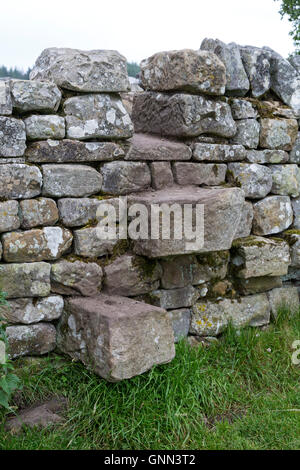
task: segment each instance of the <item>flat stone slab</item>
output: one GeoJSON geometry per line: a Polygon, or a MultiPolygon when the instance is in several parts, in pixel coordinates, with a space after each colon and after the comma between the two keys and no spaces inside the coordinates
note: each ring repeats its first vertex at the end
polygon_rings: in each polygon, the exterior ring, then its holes
{"type": "Polygon", "coordinates": [[[111,382],[115,382],[142,374],[155,365],[170,362],[175,356],[173,329],[170,318],[165,310],[140,302],[123,297],[113,296],[107,296],[102,294],[96,297],[82,298],[71,298],[66,301],[64,314],[58,328],[58,347],[73,358],[78,359],[93,370],[97,374],[111,382]]]}
{"type": "Polygon", "coordinates": [[[130,141],[131,145],[125,159],[133,161],[137,160],[139,161],[143,160],[158,161],[168,161],[179,160],[181,161],[190,160],[192,155],[191,149],[183,143],[175,140],[171,140],[140,133],[142,134],[134,134],[130,141]]]}
{"type": "Polygon", "coordinates": [[[219,162],[223,163],[235,161],[240,161],[244,160],[246,156],[246,152],[245,148],[241,145],[224,145],[220,144],[198,143],[193,144],[193,159],[200,162],[204,161],[211,162],[219,162]]]}
{"type": "Polygon", "coordinates": [[[215,186],[220,185],[225,182],[227,167],[225,164],[199,163],[191,162],[176,162],[173,166],[175,181],[180,185],[186,186],[189,185],[196,185],[215,186]]]}

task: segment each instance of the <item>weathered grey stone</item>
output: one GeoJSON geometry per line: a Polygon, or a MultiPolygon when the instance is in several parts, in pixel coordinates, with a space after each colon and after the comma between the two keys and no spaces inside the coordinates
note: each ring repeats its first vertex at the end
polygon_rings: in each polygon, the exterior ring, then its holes
{"type": "MultiPolygon", "coordinates": [[[[193,253],[201,253],[229,249],[237,229],[244,201],[244,196],[243,191],[238,188],[222,188],[207,189],[187,186],[189,187],[179,187],[169,188],[158,191],[132,195],[128,197],[128,201],[129,205],[137,203],[144,204],[148,210],[150,218],[152,204],[158,204],[160,210],[163,203],[169,204],[170,212],[174,203],[176,209],[182,210],[184,204],[191,204],[195,206],[197,204],[204,205],[204,244],[201,249],[197,242],[194,247],[187,242],[194,242],[195,238],[189,241],[184,235],[181,240],[174,239],[172,227],[171,228],[171,236],[169,240],[162,239],[160,233],[157,240],[153,239],[145,240],[134,240],[134,251],[138,254],[150,257],[160,257],[193,253]]],[[[200,235],[199,230],[201,227],[201,216],[197,226],[197,234],[200,235]]],[[[153,227],[149,218],[149,227],[153,227]]],[[[196,237],[200,242],[201,246],[201,237],[196,237]]],[[[193,231],[196,227],[193,223],[193,231]]]]}
{"type": "Polygon", "coordinates": [[[19,211],[19,205],[17,201],[7,201],[5,202],[0,202],[0,232],[6,232],[20,228],[20,221],[18,213],[19,211]]]}
{"type": "Polygon", "coordinates": [[[43,177],[43,196],[62,197],[78,197],[87,196],[98,193],[102,187],[102,178],[101,174],[91,167],[87,166],[72,164],[67,165],[63,164],[47,164],[42,165],[43,177]]]}
{"type": "Polygon", "coordinates": [[[31,198],[37,196],[41,193],[42,180],[42,175],[38,167],[25,164],[15,164],[0,165],[0,197],[10,199],[31,198]]]}
{"type": "Polygon", "coordinates": [[[286,196],[269,196],[254,204],[253,207],[254,216],[253,221],[253,233],[256,235],[269,235],[279,233],[290,227],[293,222],[293,212],[290,198],[286,196]]]}
{"type": "Polygon", "coordinates": [[[197,277],[198,271],[201,267],[199,265],[195,256],[193,255],[185,255],[181,256],[171,257],[165,259],[159,260],[162,268],[161,284],[163,289],[173,289],[185,287],[189,285],[194,283],[194,278],[197,277]]]}
{"type": "Polygon", "coordinates": [[[93,296],[98,295],[101,289],[103,273],[101,267],[95,263],[89,263],[76,260],[61,260],[58,262],[53,264],[51,268],[51,291],[57,293],[65,295],[72,295],[93,296]]]}
{"type": "Polygon", "coordinates": [[[290,153],[290,162],[300,164],[300,132],[298,132],[297,137],[297,138],[291,152],[290,153]]]}
{"type": "Polygon", "coordinates": [[[9,117],[0,116],[0,155],[3,157],[14,157],[23,156],[26,148],[26,138],[25,125],[22,120],[9,117]]]}
{"type": "Polygon", "coordinates": [[[123,297],[101,295],[93,298],[72,298],[67,300],[64,314],[58,330],[58,344],[61,349],[72,357],[80,360],[85,364],[93,369],[95,373],[113,382],[139,375],[148,370],[154,365],[171,361],[175,355],[173,331],[170,318],[165,310],[123,297]]]}
{"type": "Polygon", "coordinates": [[[125,255],[118,258],[104,268],[105,275],[104,288],[103,293],[110,295],[115,295],[134,296],[147,293],[158,288],[159,286],[159,281],[162,271],[160,265],[155,261],[146,259],[138,256],[125,255]]]}
{"type": "Polygon", "coordinates": [[[58,139],[63,139],[65,136],[65,118],[55,115],[33,115],[24,119],[26,130],[27,139],[31,140],[58,139]]]}
{"type": "Polygon", "coordinates": [[[37,323],[43,321],[47,322],[58,319],[62,314],[64,305],[64,301],[61,296],[53,295],[48,297],[33,300],[32,298],[27,298],[11,299],[8,306],[0,306],[0,316],[9,323],[14,323],[28,324],[37,323]]]}
{"type": "Polygon", "coordinates": [[[58,210],[55,201],[51,199],[47,198],[40,198],[36,199],[32,199],[20,201],[20,210],[21,212],[20,216],[22,221],[22,228],[28,229],[33,228],[39,226],[48,226],[55,225],[59,218],[58,210]]]}
{"type": "Polygon", "coordinates": [[[189,137],[194,137],[204,133],[225,137],[233,137],[236,132],[236,124],[232,117],[230,106],[225,102],[208,99],[202,96],[198,96],[185,94],[161,94],[153,92],[143,92],[135,95],[134,101],[132,118],[135,126],[135,131],[163,135],[189,137]]]}
{"type": "Polygon", "coordinates": [[[152,187],[157,190],[161,189],[165,187],[169,187],[173,185],[174,183],[173,175],[172,171],[171,164],[170,162],[152,162],[150,165],[151,177],[152,183],[152,187]]]}
{"type": "Polygon", "coordinates": [[[256,236],[251,236],[251,237],[236,240],[233,244],[233,251],[232,262],[237,276],[246,279],[254,277],[269,276],[282,276],[287,274],[290,259],[289,246],[284,240],[278,239],[269,239],[256,236]]]}
{"type": "Polygon", "coordinates": [[[238,45],[234,43],[226,44],[219,40],[205,38],[201,45],[201,49],[212,51],[219,57],[226,67],[226,94],[233,96],[245,96],[250,86],[241,58],[239,47],[238,45]]]}
{"type": "MultiPolygon", "coordinates": [[[[103,201],[95,198],[64,198],[58,200],[59,217],[63,225],[67,227],[78,227],[83,226],[91,222],[91,221],[96,222],[97,220],[97,210],[103,201]]],[[[104,202],[109,202],[109,200],[104,200],[104,202]]]]}
{"type": "Polygon", "coordinates": [[[193,93],[201,93],[213,95],[221,95],[225,94],[226,74],[225,66],[221,61],[214,53],[206,51],[196,51],[189,49],[184,49],[157,53],[141,62],[141,79],[142,85],[145,90],[160,91],[185,91],[193,93]]]}
{"type": "Polygon", "coordinates": [[[191,149],[188,146],[181,142],[144,134],[134,134],[130,140],[131,146],[125,158],[127,160],[143,160],[161,161],[184,160],[190,160],[192,155],[191,149]]]}
{"type": "Polygon", "coordinates": [[[291,200],[292,205],[293,209],[294,217],[293,228],[296,229],[300,229],[300,199],[299,197],[291,200]]]}
{"type": "Polygon", "coordinates": [[[147,164],[143,162],[127,162],[122,161],[118,162],[112,162],[101,164],[100,171],[103,177],[102,188],[103,192],[116,195],[122,195],[138,191],[142,191],[150,187],[151,183],[151,176],[149,168],[147,164]]]}
{"type": "Polygon", "coordinates": [[[99,234],[97,227],[89,227],[74,231],[74,251],[77,255],[88,258],[93,258],[102,256],[113,253],[114,248],[118,244],[118,239],[109,240],[104,240],[98,236],[99,234]]]}
{"type": "Polygon", "coordinates": [[[191,320],[190,333],[202,336],[216,336],[224,331],[230,322],[234,327],[239,329],[247,326],[251,326],[255,327],[264,325],[269,323],[270,319],[270,305],[266,294],[259,294],[240,298],[239,300],[225,299],[218,302],[200,302],[193,306],[191,320]]]}
{"type": "Polygon", "coordinates": [[[71,97],[64,102],[64,111],[66,115],[66,121],[67,137],[72,139],[87,140],[96,138],[119,139],[125,139],[133,136],[133,125],[129,116],[118,95],[100,94],[84,95],[71,97]]]}
{"type": "Polygon", "coordinates": [[[261,277],[256,277],[247,279],[239,278],[235,279],[235,287],[241,295],[249,295],[258,293],[262,293],[282,286],[282,282],[281,277],[271,276],[263,276],[261,277]]]}
{"type": "Polygon", "coordinates": [[[56,346],[56,330],[54,326],[55,325],[41,323],[33,325],[20,325],[7,327],[6,331],[9,348],[9,357],[12,359],[22,356],[31,355],[42,355],[50,352],[54,350],[56,346]]]}
{"type": "Polygon", "coordinates": [[[168,312],[169,315],[171,319],[174,334],[174,338],[176,344],[178,342],[182,339],[188,336],[190,325],[191,312],[190,309],[180,309],[176,310],[173,310],[168,312]]]}
{"type": "Polygon", "coordinates": [[[175,181],[180,185],[201,185],[214,186],[219,185],[225,182],[227,167],[225,164],[207,164],[184,162],[175,162],[173,166],[174,174],[175,181]]]}
{"type": "Polygon", "coordinates": [[[254,149],[258,147],[259,141],[260,129],[260,125],[257,120],[253,119],[243,119],[236,122],[237,128],[237,134],[233,137],[232,142],[238,144],[242,145],[249,149],[254,149]]]}
{"type": "Polygon", "coordinates": [[[230,102],[231,106],[232,115],[235,120],[250,119],[256,119],[258,116],[257,110],[254,107],[251,102],[245,99],[239,99],[235,98],[230,102]]]}
{"type": "Polygon", "coordinates": [[[288,60],[290,63],[295,69],[298,73],[299,76],[300,74],[300,56],[296,54],[294,55],[289,57],[288,60]]]}
{"type": "Polygon", "coordinates": [[[289,244],[290,245],[291,263],[291,267],[295,268],[299,268],[300,266],[300,232],[296,231],[296,233],[292,230],[290,231],[285,232],[285,238],[289,244]]]}
{"type": "Polygon", "coordinates": [[[47,297],[50,293],[50,271],[51,267],[49,263],[40,262],[38,263],[10,264],[0,264],[0,285],[1,291],[6,292],[8,299],[24,297],[47,297]]]}
{"type": "Polygon", "coordinates": [[[5,115],[7,116],[12,114],[12,103],[10,89],[10,81],[8,80],[6,81],[0,81],[0,115],[5,115]]]}
{"type": "Polygon", "coordinates": [[[270,168],[260,165],[256,164],[240,163],[228,163],[228,172],[227,176],[230,183],[237,184],[244,192],[246,197],[252,199],[257,199],[265,197],[271,190],[272,186],[272,174],[270,168]]]}
{"type": "Polygon", "coordinates": [[[74,91],[91,92],[118,92],[131,90],[128,79],[126,59],[116,51],[108,50],[97,50],[85,51],[76,49],[64,48],[46,48],[38,58],[30,74],[30,80],[49,80],[54,82],[59,86],[66,89],[74,91]]]}
{"type": "Polygon", "coordinates": [[[3,257],[6,262],[34,262],[59,259],[71,246],[73,238],[72,233],[67,229],[59,227],[46,227],[42,229],[35,229],[22,232],[13,232],[7,233],[2,236],[3,253],[3,257]]]}
{"type": "Polygon", "coordinates": [[[270,66],[269,57],[267,53],[263,50],[259,48],[248,46],[240,47],[240,51],[243,63],[250,82],[251,93],[254,98],[260,98],[269,91],[271,85],[270,66]]]}
{"type": "Polygon", "coordinates": [[[61,93],[57,86],[53,83],[44,81],[16,80],[11,80],[11,91],[13,107],[19,112],[40,111],[49,112],[58,110],[61,98],[61,93]]]}
{"type": "Polygon", "coordinates": [[[221,162],[240,161],[244,160],[246,156],[246,152],[245,148],[241,145],[224,145],[220,144],[198,143],[193,144],[193,160],[200,161],[217,162],[221,162]]]}
{"type": "Polygon", "coordinates": [[[289,151],[293,148],[297,137],[298,127],[298,122],[294,119],[274,119],[263,118],[261,121],[261,125],[260,138],[259,143],[262,148],[275,149],[279,149],[289,151]]]}
{"type": "Polygon", "coordinates": [[[284,195],[295,197],[299,196],[300,188],[299,167],[295,164],[286,165],[273,165],[269,167],[272,173],[272,178],[273,182],[271,191],[273,194],[284,195]]]}
{"type": "Polygon", "coordinates": [[[288,161],[289,159],[289,154],[286,152],[282,150],[248,150],[246,156],[246,161],[250,163],[267,164],[275,164],[284,163],[288,161]]]}
{"type": "Polygon", "coordinates": [[[186,286],[186,287],[174,289],[166,290],[162,289],[151,292],[147,298],[146,296],[146,301],[156,306],[166,309],[177,309],[185,307],[189,307],[193,305],[200,297],[200,290],[192,286],[186,286]]]}
{"type": "Polygon", "coordinates": [[[274,289],[267,293],[270,304],[271,309],[271,313],[274,319],[278,316],[278,311],[282,308],[288,308],[293,315],[299,312],[299,296],[297,287],[283,287],[274,289]]]}
{"type": "Polygon", "coordinates": [[[251,202],[247,201],[245,201],[243,207],[239,225],[237,231],[235,235],[235,238],[240,238],[247,237],[251,234],[253,218],[253,206],[251,202]]]}
{"type": "Polygon", "coordinates": [[[230,260],[229,251],[221,251],[210,253],[205,254],[197,256],[197,260],[198,264],[192,266],[192,284],[198,285],[208,281],[218,280],[222,280],[226,277],[228,268],[229,258],[230,260]]]}

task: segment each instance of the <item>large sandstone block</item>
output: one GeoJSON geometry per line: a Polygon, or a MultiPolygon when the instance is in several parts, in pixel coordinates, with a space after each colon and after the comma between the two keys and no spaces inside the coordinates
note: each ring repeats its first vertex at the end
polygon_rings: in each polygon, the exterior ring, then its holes
{"type": "Polygon", "coordinates": [[[109,162],[101,165],[100,170],[103,179],[102,184],[102,190],[103,192],[115,195],[124,195],[133,192],[147,190],[151,184],[151,177],[150,170],[147,164],[143,162],[129,162],[121,161],[119,162],[109,162]]]}
{"type": "Polygon", "coordinates": [[[11,91],[13,106],[18,112],[24,112],[37,111],[48,112],[57,111],[62,96],[60,91],[57,86],[53,83],[45,81],[15,80],[11,80],[11,91]]]}
{"type": "Polygon", "coordinates": [[[13,232],[7,233],[2,236],[3,253],[3,257],[6,262],[34,262],[59,259],[71,246],[73,238],[72,233],[67,229],[59,227],[44,227],[46,228],[29,230],[24,232],[13,232]]]}
{"type": "Polygon", "coordinates": [[[129,255],[125,255],[118,258],[104,268],[105,277],[103,293],[110,295],[115,295],[134,296],[147,293],[153,290],[158,289],[159,285],[159,280],[161,276],[161,266],[155,261],[146,259],[142,257],[129,255]]]}
{"type": "Polygon", "coordinates": [[[189,185],[199,185],[216,186],[225,183],[225,179],[226,175],[227,167],[225,164],[213,164],[207,163],[207,164],[183,162],[175,162],[173,165],[175,181],[180,185],[186,186],[189,185]]]}
{"type": "Polygon", "coordinates": [[[273,149],[279,149],[283,150],[288,151],[292,150],[296,140],[298,131],[298,124],[296,119],[274,119],[262,118],[261,123],[260,138],[259,143],[262,148],[273,149]]]}
{"type": "Polygon", "coordinates": [[[239,300],[225,299],[218,302],[200,302],[193,306],[191,320],[190,333],[202,336],[216,336],[223,332],[230,322],[237,329],[243,328],[247,326],[258,327],[269,323],[270,319],[270,305],[266,294],[259,294],[240,298],[239,300]]]}
{"type": "Polygon", "coordinates": [[[220,144],[198,143],[193,144],[193,160],[200,161],[217,162],[221,162],[240,161],[244,160],[246,156],[246,152],[245,148],[241,145],[224,145],[220,144]]]}
{"type": "Polygon", "coordinates": [[[20,226],[19,209],[19,205],[17,201],[6,201],[4,202],[0,202],[0,232],[6,232],[18,229],[20,226]]]}
{"type": "Polygon", "coordinates": [[[31,324],[33,323],[53,321],[59,319],[63,311],[64,301],[61,296],[51,295],[51,296],[39,299],[26,298],[12,299],[9,301],[9,305],[0,306],[0,317],[7,321],[8,323],[17,324],[31,324]]]}
{"type": "Polygon", "coordinates": [[[55,115],[31,115],[24,120],[26,131],[26,135],[29,140],[57,139],[63,139],[65,136],[65,120],[63,117],[55,115]]]}
{"type": "MultiPolygon", "coordinates": [[[[203,284],[207,281],[215,277],[219,277],[222,278],[223,274],[223,269],[226,263],[225,257],[219,257],[219,253],[213,253],[210,260],[208,260],[208,255],[199,256],[197,260],[196,255],[185,255],[165,258],[160,260],[160,263],[162,268],[161,285],[163,289],[174,289],[186,287],[189,285],[198,285],[203,284]]],[[[227,265],[228,263],[229,257],[227,257],[227,265]]]]}
{"type": "Polygon", "coordinates": [[[127,139],[133,135],[133,125],[129,116],[118,95],[100,94],[84,95],[71,97],[64,102],[64,112],[66,115],[66,121],[67,137],[71,139],[86,140],[97,138],[105,139],[127,139]]]}
{"type": "Polygon", "coordinates": [[[190,160],[192,155],[191,149],[186,145],[184,143],[145,134],[134,134],[130,141],[130,148],[125,158],[127,160],[135,161],[136,160],[164,161],[181,160],[181,161],[190,160]]]}
{"type": "Polygon", "coordinates": [[[2,81],[1,79],[0,84],[0,115],[3,115],[8,116],[12,114],[12,103],[10,89],[10,81],[8,80],[2,81]]]}
{"type": "Polygon", "coordinates": [[[53,264],[51,268],[51,291],[57,293],[65,295],[71,295],[94,296],[100,293],[103,274],[102,269],[97,263],[89,263],[76,260],[61,260],[58,262],[53,264]]]}
{"type": "Polygon", "coordinates": [[[260,130],[260,126],[259,122],[255,119],[243,119],[236,122],[237,127],[237,132],[231,141],[236,144],[242,145],[248,149],[257,149],[259,142],[260,130]]]}
{"type": "Polygon", "coordinates": [[[80,360],[89,367],[97,374],[112,382],[123,380],[144,373],[154,365],[169,362],[173,359],[175,355],[173,330],[169,316],[165,310],[123,297],[101,295],[93,298],[73,298],[66,300],[65,310],[58,329],[58,344],[61,350],[76,359],[80,360]]]}
{"type": "Polygon", "coordinates": [[[38,163],[68,163],[87,162],[110,161],[118,159],[125,156],[125,153],[121,146],[112,142],[84,142],[66,139],[62,140],[49,140],[45,141],[33,142],[27,147],[25,155],[29,162],[38,163]]]}
{"type": "Polygon", "coordinates": [[[276,288],[267,293],[268,297],[270,303],[271,311],[273,318],[277,318],[278,312],[281,308],[286,308],[290,310],[292,314],[298,314],[300,305],[299,302],[299,295],[297,287],[283,287],[281,288],[276,288]]]}
{"type": "Polygon", "coordinates": [[[201,93],[215,95],[221,95],[225,94],[226,74],[225,66],[221,61],[214,53],[206,51],[196,51],[188,49],[157,53],[141,62],[141,80],[143,88],[147,90],[158,91],[184,91],[194,93],[201,93]]]}
{"type": "Polygon", "coordinates": [[[162,135],[182,137],[194,137],[205,133],[225,137],[233,137],[236,132],[236,124],[232,117],[230,106],[226,102],[208,99],[202,96],[198,96],[178,93],[170,95],[150,92],[135,94],[132,117],[135,127],[135,131],[162,135]]]}
{"type": "Polygon", "coordinates": [[[300,174],[298,166],[295,164],[288,164],[284,165],[273,165],[269,167],[272,173],[272,180],[273,180],[271,193],[279,195],[296,197],[299,196],[300,190],[300,174]]]}
{"type": "Polygon", "coordinates": [[[103,240],[99,235],[97,227],[89,227],[73,231],[74,239],[74,251],[76,255],[81,256],[87,258],[93,258],[102,256],[112,254],[115,246],[117,245],[118,241],[117,239],[107,240],[103,240]]]}
{"type": "Polygon", "coordinates": [[[54,326],[55,325],[40,323],[33,325],[20,325],[7,327],[6,332],[8,341],[9,353],[9,357],[12,359],[22,356],[31,355],[42,355],[50,352],[54,350],[56,346],[56,330],[54,326]]]}
{"type": "Polygon", "coordinates": [[[50,271],[51,267],[50,264],[43,262],[39,262],[35,263],[13,264],[0,264],[0,288],[2,292],[6,292],[8,299],[14,298],[31,297],[47,297],[50,293],[50,271]]]}
{"type": "Polygon", "coordinates": [[[33,228],[39,226],[48,226],[55,225],[59,218],[58,210],[55,201],[51,199],[47,198],[40,198],[34,199],[24,200],[20,201],[20,215],[22,222],[22,228],[28,229],[33,228]]]}
{"type": "Polygon", "coordinates": [[[101,174],[91,167],[87,166],[71,164],[67,165],[63,164],[46,164],[42,166],[43,176],[43,196],[62,197],[78,197],[87,196],[98,193],[102,187],[102,178],[101,174]]]}
{"type": "Polygon", "coordinates": [[[255,199],[259,199],[264,197],[271,191],[272,185],[272,174],[270,168],[260,165],[256,164],[240,163],[229,163],[227,176],[230,183],[238,185],[244,192],[246,198],[255,199]]]}
{"type": "Polygon", "coordinates": [[[254,277],[267,276],[282,276],[287,274],[288,268],[291,262],[288,243],[281,239],[269,239],[261,237],[251,236],[251,237],[236,240],[233,244],[232,257],[231,261],[237,276],[246,279],[254,277]]]}
{"type": "Polygon", "coordinates": [[[239,238],[248,237],[251,233],[252,229],[253,217],[254,216],[253,211],[253,206],[251,202],[247,201],[245,201],[242,211],[242,212],[239,225],[237,231],[235,235],[235,238],[239,238]]]}
{"type": "Polygon", "coordinates": [[[270,196],[259,201],[253,205],[254,218],[253,219],[253,233],[256,235],[269,235],[279,233],[287,229],[293,222],[293,212],[290,198],[286,196],[270,196]]]}
{"type": "Polygon", "coordinates": [[[8,199],[22,199],[31,198],[37,196],[41,193],[42,179],[43,181],[42,175],[39,168],[31,165],[15,163],[10,163],[12,164],[0,165],[0,197],[8,199]]]}
{"type": "Polygon", "coordinates": [[[26,138],[25,125],[22,120],[9,117],[0,116],[0,155],[4,157],[14,157],[23,156],[26,148],[26,138]]]}
{"type": "MultiPolygon", "coordinates": [[[[160,233],[157,239],[141,240],[134,240],[134,251],[138,254],[150,257],[160,257],[193,253],[202,253],[229,249],[238,226],[244,202],[244,192],[238,188],[221,188],[208,189],[193,187],[183,187],[181,188],[167,188],[153,193],[149,192],[133,195],[128,198],[129,205],[136,203],[144,204],[148,211],[150,231],[152,229],[151,220],[151,206],[154,204],[158,205],[160,210],[163,204],[167,204],[170,211],[174,203],[182,214],[184,204],[192,204],[194,208],[196,204],[204,206],[204,243],[203,248],[187,246],[188,237],[184,235],[181,240],[174,239],[171,229],[171,238],[166,240],[162,238],[161,231],[161,224],[159,227],[160,233]]],[[[195,230],[195,224],[193,223],[193,230],[195,230]]]]}
{"type": "Polygon", "coordinates": [[[114,92],[129,91],[130,87],[128,78],[126,58],[116,51],[108,50],[98,50],[84,51],[76,49],[64,48],[47,48],[39,56],[30,74],[30,80],[49,80],[61,87],[69,90],[85,92],[114,92]]]}

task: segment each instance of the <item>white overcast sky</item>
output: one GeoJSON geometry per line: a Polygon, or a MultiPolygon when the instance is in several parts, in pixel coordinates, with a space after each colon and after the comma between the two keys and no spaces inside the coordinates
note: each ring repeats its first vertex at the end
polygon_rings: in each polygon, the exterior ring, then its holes
{"type": "Polygon", "coordinates": [[[45,47],[67,47],[83,49],[116,49],[132,61],[138,62],[158,51],[187,48],[198,49],[202,40],[206,37],[218,38],[226,42],[234,42],[259,46],[267,45],[286,57],[293,49],[293,42],[289,34],[291,27],[287,20],[281,20],[279,13],[280,2],[271,0],[90,0],[1,0],[0,31],[0,65],[17,66],[23,69],[33,65],[37,57],[45,47]]]}

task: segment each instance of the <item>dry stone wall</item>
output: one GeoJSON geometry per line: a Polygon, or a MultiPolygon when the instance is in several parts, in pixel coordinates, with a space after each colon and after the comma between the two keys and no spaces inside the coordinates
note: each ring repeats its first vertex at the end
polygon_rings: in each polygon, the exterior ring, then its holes
{"type": "Polygon", "coordinates": [[[161,52],[142,62],[140,82],[129,84],[125,58],[115,51],[83,51],[68,49],[45,49],[37,60],[29,80],[0,80],[0,289],[6,293],[10,305],[1,307],[0,316],[6,320],[11,357],[46,354],[56,349],[80,361],[108,380],[117,381],[142,373],[156,364],[171,361],[175,354],[174,343],[187,336],[191,344],[202,342],[207,344],[222,334],[231,321],[236,328],[266,326],[283,301],[294,311],[299,308],[300,264],[300,75],[296,60],[287,61],[269,48],[243,47],[205,38],[199,51],[188,50],[161,52]],[[117,209],[120,225],[119,196],[127,197],[128,208],[138,203],[147,208],[163,204],[201,204],[204,208],[204,243],[202,247],[189,246],[186,239],[101,239],[97,230],[100,209],[108,202],[117,209]]]}

